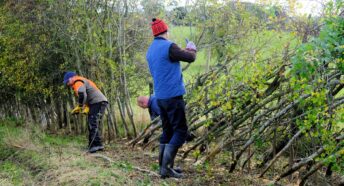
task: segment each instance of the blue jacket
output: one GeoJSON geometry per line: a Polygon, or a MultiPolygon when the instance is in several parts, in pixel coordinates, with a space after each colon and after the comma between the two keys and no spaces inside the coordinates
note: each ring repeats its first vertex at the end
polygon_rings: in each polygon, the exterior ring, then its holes
{"type": "Polygon", "coordinates": [[[149,99],[148,105],[150,117],[151,117],[151,120],[153,120],[160,115],[160,109],[158,105],[156,97],[153,95],[151,95],[149,99]]]}
{"type": "Polygon", "coordinates": [[[184,84],[182,74],[181,66],[179,61],[171,61],[169,57],[169,49],[172,43],[171,41],[165,39],[160,37],[156,37],[153,41],[148,50],[146,55],[146,59],[147,59],[150,72],[153,78],[154,86],[154,92],[157,99],[166,99],[174,97],[183,95],[186,93],[184,84]]]}

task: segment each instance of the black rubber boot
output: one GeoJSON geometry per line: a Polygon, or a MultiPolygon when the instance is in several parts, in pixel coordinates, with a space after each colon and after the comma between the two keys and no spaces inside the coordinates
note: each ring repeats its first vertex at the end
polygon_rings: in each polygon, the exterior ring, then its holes
{"type": "Polygon", "coordinates": [[[172,169],[171,165],[175,164],[174,163],[174,160],[176,156],[178,149],[178,147],[173,145],[167,144],[166,143],[164,150],[163,156],[162,158],[162,162],[161,166],[160,171],[161,178],[173,177],[174,178],[181,178],[184,176],[172,169]]]}
{"type": "MultiPolygon", "coordinates": [[[[167,144],[160,144],[159,157],[159,168],[160,168],[159,173],[160,175],[161,165],[162,167],[162,162],[165,146],[167,144]]],[[[181,167],[180,169],[179,167],[173,168],[174,166],[174,162],[172,162],[171,167],[174,171],[178,173],[182,173],[181,167]]]]}
{"type": "Polygon", "coordinates": [[[174,171],[181,174],[183,172],[181,168],[179,167],[174,167],[174,162],[172,162],[171,167],[174,171]]]}
{"type": "Polygon", "coordinates": [[[159,165],[160,171],[159,169],[159,174],[161,174],[161,170],[162,162],[164,153],[165,145],[167,144],[160,144],[159,155],[159,165]]]}
{"type": "Polygon", "coordinates": [[[89,149],[89,153],[95,153],[95,152],[104,150],[104,146],[100,145],[101,146],[94,146],[89,149]]]}

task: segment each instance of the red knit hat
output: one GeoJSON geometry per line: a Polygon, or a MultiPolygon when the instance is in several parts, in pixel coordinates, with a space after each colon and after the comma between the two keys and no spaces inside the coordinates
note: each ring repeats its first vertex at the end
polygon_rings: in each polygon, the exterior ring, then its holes
{"type": "Polygon", "coordinates": [[[155,18],[153,18],[152,21],[151,26],[152,24],[151,28],[152,28],[153,35],[156,36],[160,35],[160,34],[165,32],[168,31],[168,25],[163,21],[159,19],[155,18]]]}

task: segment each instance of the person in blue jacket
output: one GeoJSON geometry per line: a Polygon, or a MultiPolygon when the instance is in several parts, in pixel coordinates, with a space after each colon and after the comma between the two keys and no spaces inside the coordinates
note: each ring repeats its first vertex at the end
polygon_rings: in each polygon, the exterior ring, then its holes
{"type": "MultiPolygon", "coordinates": [[[[144,109],[148,109],[151,121],[153,121],[158,117],[160,116],[160,109],[158,105],[156,97],[153,95],[149,96],[139,96],[137,99],[137,105],[144,109]]],[[[186,142],[189,142],[193,140],[196,136],[192,133],[188,131],[187,133],[186,142]]],[[[153,133],[152,134],[146,137],[143,142],[144,144],[148,142],[149,140],[149,139],[153,133]]],[[[161,121],[160,119],[157,123],[157,125],[161,125],[161,121]]],[[[153,126],[152,126],[153,128],[155,127],[153,126]]]]}
{"type": "Polygon", "coordinates": [[[137,99],[137,104],[142,108],[148,108],[149,113],[151,120],[152,121],[160,115],[160,109],[158,105],[156,97],[153,95],[149,96],[139,96],[137,99]]]}
{"type": "Polygon", "coordinates": [[[168,39],[168,25],[159,19],[153,18],[151,25],[154,39],[147,51],[146,58],[148,62],[148,66],[153,79],[154,92],[160,111],[160,115],[162,123],[163,132],[160,139],[160,147],[159,158],[160,174],[162,178],[170,177],[179,178],[183,177],[182,173],[177,172],[173,168],[174,161],[179,148],[183,145],[187,137],[187,133],[188,129],[186,121],[185,110],[185,104],[183,96],[186,92],[183,79],[180,61],[191,62],[195,61],[197,49],[193,42],[188,42],[186,48],[182,49],[177,45],[168,39]]]}

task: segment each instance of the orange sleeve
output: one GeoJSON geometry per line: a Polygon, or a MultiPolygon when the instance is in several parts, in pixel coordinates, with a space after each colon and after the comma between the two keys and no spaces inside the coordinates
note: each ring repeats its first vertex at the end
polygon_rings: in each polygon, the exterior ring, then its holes
{"type": "Polygon", "coordinates": [[[78,91],[80,87],[84,85],[84,83],[80,81],[79,81],[75,82],[75,84],[73,85],[73,89],[76,96],[78,96],[78,91]]]}

